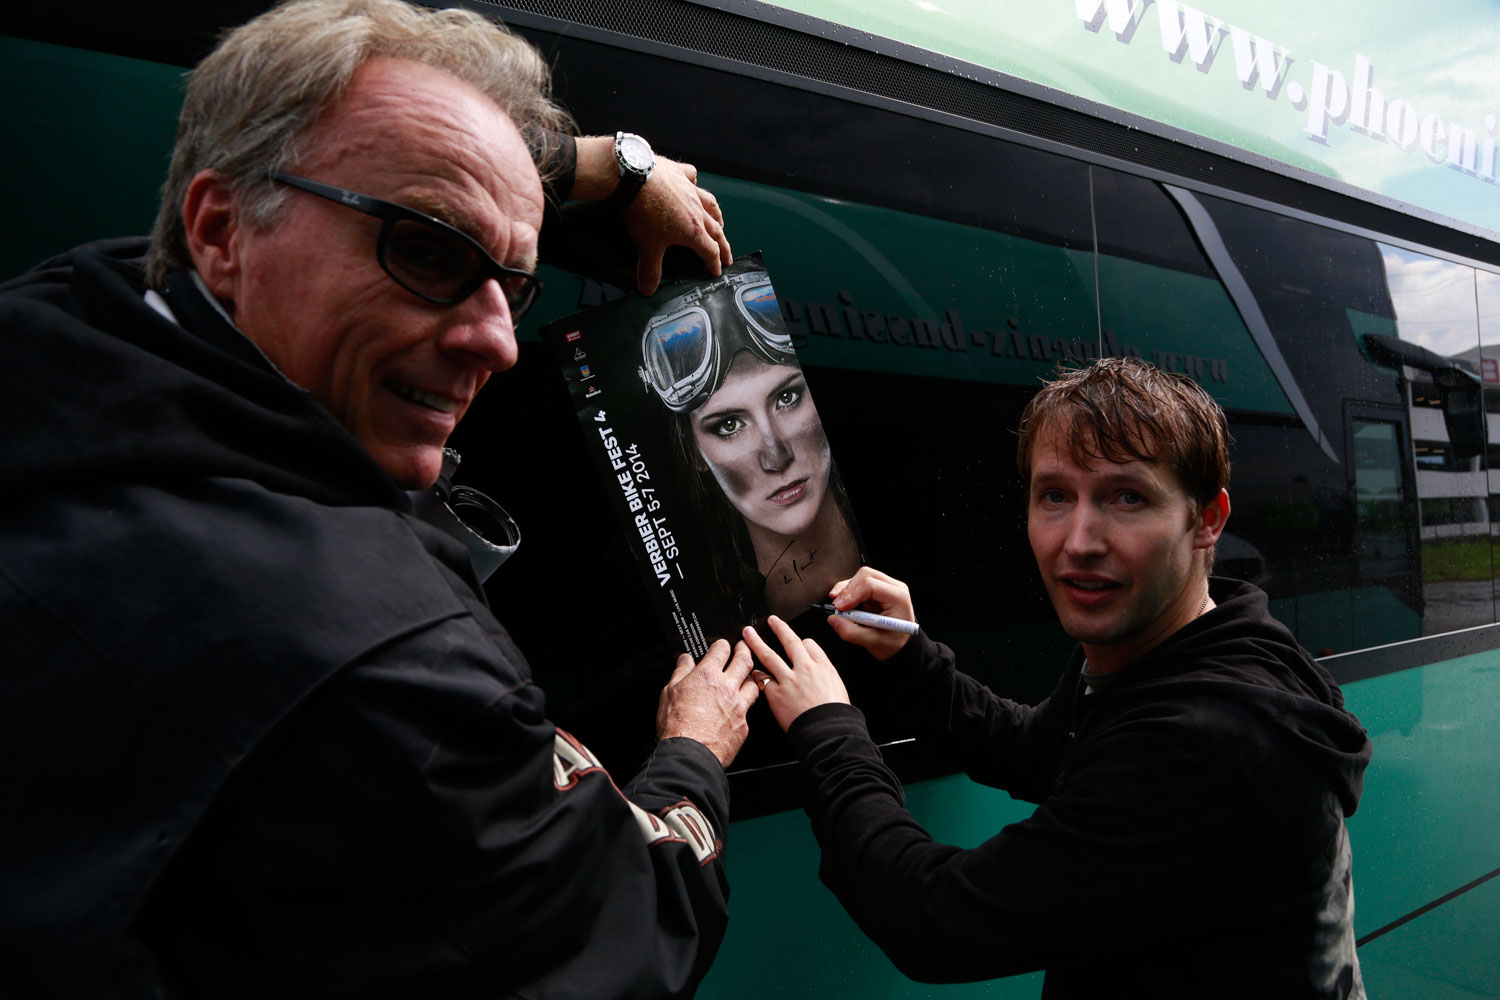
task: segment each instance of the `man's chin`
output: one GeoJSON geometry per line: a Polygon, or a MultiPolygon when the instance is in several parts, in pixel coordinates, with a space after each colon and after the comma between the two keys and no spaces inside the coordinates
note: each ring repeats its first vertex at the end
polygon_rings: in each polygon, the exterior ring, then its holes
{"type": "Polygon", "coordinates": [[[1072,614],[1058,617],[1064,632],[1074,641],[1089,645],[1108,645],[1124,638],[1125,631],[1118,622],[1072,614]]]}
{"type": "Polygon", "coordinates": [[[371,449],[371,455],[391,479],[404,490],[424,490],[435,484],[442,470],[443,450],[440,446],[422,446],[418,447],[371,449]]]}

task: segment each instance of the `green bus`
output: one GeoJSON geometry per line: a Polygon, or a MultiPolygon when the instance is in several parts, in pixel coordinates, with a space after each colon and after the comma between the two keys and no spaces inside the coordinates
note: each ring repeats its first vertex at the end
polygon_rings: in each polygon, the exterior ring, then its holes
{"type": "MultiPolygon", "coordinates": [[[[1360,957],[1369,994],[1383,1000],[1500,997],[1500,618],[1496,529],[1500,518],[1500,62],[1500,21],[1482,0],[1434,0],[1418,9],[1237,0],[1078,0],[1024,5],[954,1],[460,0],[527,34],[555,63],[557,91],[585,132],[638,131],[663,153],[695,163],[723,204],[735,250],[764,253],[873,563],[912,584],[925,627],[998,692],[1025,701],[1047,695],[1066,652],[1026,544],[1012,429],[1029,395],[1058,365],[1129,353],[1190,374],[1221,401],[1231,420],[1234,512],[1215,570],[1262,586],[1275,612],[1333,673],[1376,745],[1353,838],[1360,957]]],[[[611,284],[551,270],[517,369],[494,381],[460,430],[464,480],[501,500],[521,524],[526,543],[489,585],[491,601],[533,663],[556,718],[621,768],[642,754],[663,645],[537,329],[551,319],[623,293],[611,284]]],[[[9,217],[0,277],[86,239],[146,231],[170,149],[182,71],[210,48],[215,33],[266,6],[246,0],[182,10],[83,2],[9,12],[0,45],[9,217]]],[[[736,817],[726,839],[734,918],[701,997],[1038,997],[1040,973],[962,987],[909,982],[860,933],[817,879],[817,852],[775,724],[758,708],[751,743],[730,777],[736,817]]],[[[850,678],[918,817],[938,839],[970,847],[1032,808],[948,772],[903,731],[899,710],[850,678]]]]}

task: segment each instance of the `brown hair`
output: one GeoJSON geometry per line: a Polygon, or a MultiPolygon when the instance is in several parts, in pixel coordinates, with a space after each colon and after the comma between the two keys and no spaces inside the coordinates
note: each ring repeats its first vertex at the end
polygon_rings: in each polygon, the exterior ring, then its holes
{"type": "Polygon", "coordinates": [[[422,63],[448,72],[486,94],[529,136],[573,130],[570,118],[550,97],[550,72],[538,51],[497,22],[463,9],[426,9],[400,0],[291,0],[226,33],[215,50],[189,74],[174,150],[147,258],[147,283],[159,287],[167,272],[191,266],[181,212],[190,180],[203,169],[214,169],[234,179],[245,218],[262,227],[272,225],[287,195],[265,176],[294,162],[307,129],[343,94],[358,67],[377,57],[393,57],[422,63]]]}
{"type": "Polygon", "coordinates": [[[1052,427],[1063,435],[1071,459],[1086,468],[1091,460],[1123,463],[1131,461],[1160,462],[1171,469],[1199,509],[1213,500],[1229,481],[1228,431],[1224,411],[1209,394],[1187,375],[1165,372],[1139,358],[1102,358],[1086,367],[1060,373],[1027,404],[1021,418],[1017,463],[1023,479],[1029,482],[1033,451],[1039,434],[1052,427]]]}

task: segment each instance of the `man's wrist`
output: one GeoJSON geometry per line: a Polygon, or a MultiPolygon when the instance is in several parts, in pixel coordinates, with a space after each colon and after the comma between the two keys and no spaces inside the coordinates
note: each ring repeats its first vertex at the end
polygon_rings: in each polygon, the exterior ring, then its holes
{"type": "Polygon", "coordinates": [[[601,201],[615,188],[615,169],[612,150],[613,138],[608,136],[585,136],[575,139],[575,162],[574,181],[570,194],[571,200],[590,201],[601,201]]]}
{"type": "Polygon", "coordinates": [[[726,751],[731,762],[736,753],[726,745],[721,743],[714,743],[700,737],[681,733],[675,733],[658,737],[658,744],[673,742],[680,744],[691,744],[701,749],[715,760],[721,768],[727,768],[728,764],[725,760],[726,751]]]}
{"type": "Polygon", "coordinates": [[[619,163],[615,155],[616,136],[586,136],[575,139],[575,176],[571,196],[574,200],[591,201],[609,201],[614,197],[621,184],[619,163]]]}

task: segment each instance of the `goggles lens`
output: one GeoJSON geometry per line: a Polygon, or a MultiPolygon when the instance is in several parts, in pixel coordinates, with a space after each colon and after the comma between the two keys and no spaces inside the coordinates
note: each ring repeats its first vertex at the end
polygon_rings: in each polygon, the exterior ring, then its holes
{"type": "Polygon", "coordinates": [[[731,275],[665,303],[662,312],[648,321],[642,343],[642,376],[669,408],[677,412],[695,409],[717,390],[738,351],[748,350],[770,365],[797,365],[796,355],[769,278],[762,270],[731,275]]]}
{"type": "Polygon", "coordinates": [[[738,289],[736,303],[741,314],[759,337],[760,343],[774,354],[786,356],[779,358],[767,358],[775,363],[786,363],[796,357],[789,333],[782,319],[775,292],[768,278],[738,289]]]}
{"type": "Polygon", "coordinates": [[[716,364],[717,346],[708,314],[701,306],[692,306],[667,316],[654,318],[648,326],[643,343],[643,363],[653,386],[666,404],[674,410],[686,409],[694,403],[702,386],[711,375],[716,364]]]}

